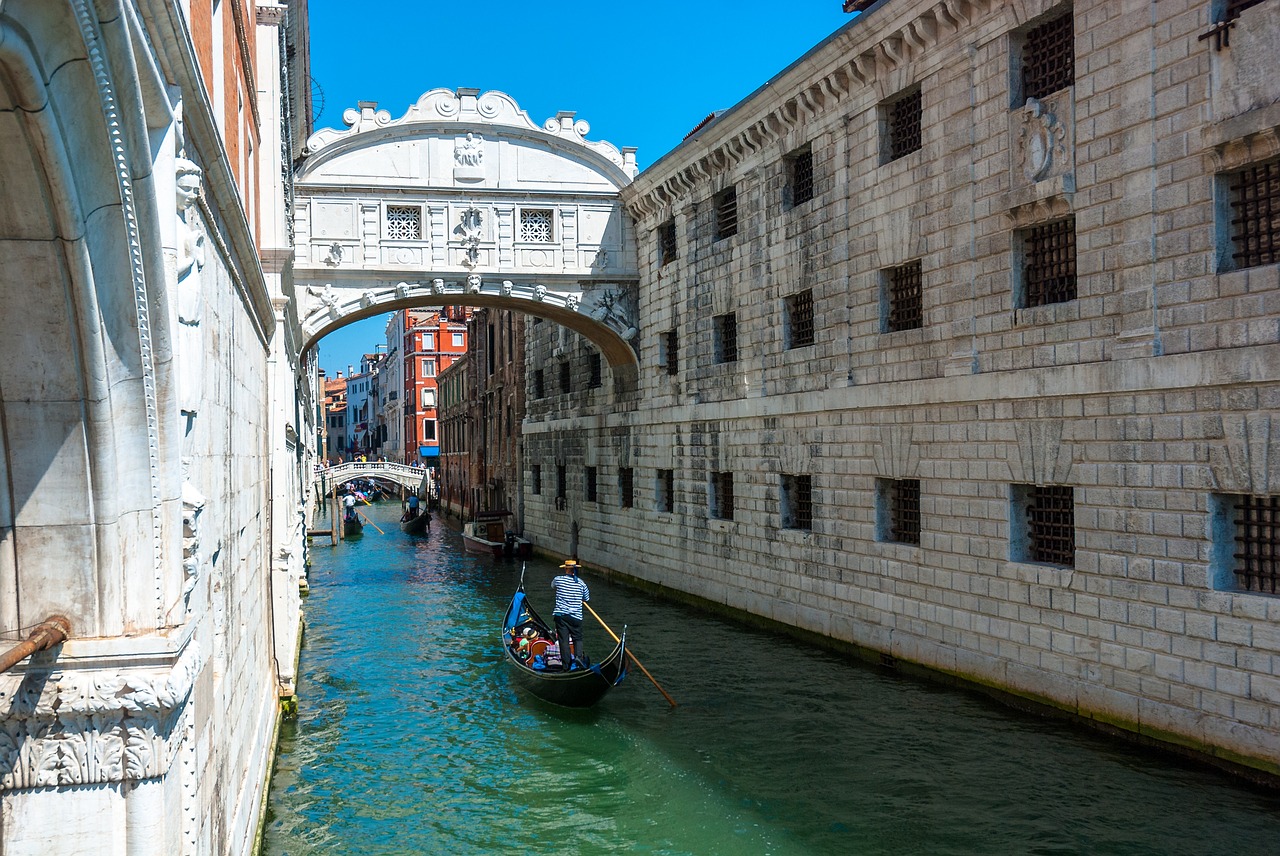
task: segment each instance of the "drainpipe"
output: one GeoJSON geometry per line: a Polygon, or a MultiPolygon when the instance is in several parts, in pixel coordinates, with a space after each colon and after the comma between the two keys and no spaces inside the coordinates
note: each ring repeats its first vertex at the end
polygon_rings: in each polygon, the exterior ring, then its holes
{"type": "Polygon", "coordinates": [[[49,617],[31,631],[26,641],[18,644],[0,656],[0,673],[7,671],[22,660],[34,653],[48,649],[60,643],[70,636],[71,628],[70,622],[65,616],[55,615],[49,617]]]}

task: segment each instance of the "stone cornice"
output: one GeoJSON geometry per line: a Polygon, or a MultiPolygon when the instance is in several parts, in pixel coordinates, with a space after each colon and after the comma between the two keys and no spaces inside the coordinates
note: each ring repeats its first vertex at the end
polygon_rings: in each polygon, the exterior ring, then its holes
{"type": "Polygon", "coordinates": [[[621,194],[625,205],[638,222],[647,219],[685,198],[712,177],[731,170],[797,128],[834,111],[854,93],[873,84],[895,70],[909,64],[998,5],[994,0],[939,0],[896,28],[865,39],[867,29],[858,18],[834,35],[810,56],[788,69],[783,75],[714,121],[644,173],[621,194]]]}

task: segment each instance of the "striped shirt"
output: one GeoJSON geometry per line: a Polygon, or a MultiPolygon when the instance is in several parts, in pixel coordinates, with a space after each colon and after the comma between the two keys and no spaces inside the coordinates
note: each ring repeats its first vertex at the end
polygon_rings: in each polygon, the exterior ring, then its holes
{"type": "Polygon", "coordinates": [[[566,574],[557,576],[551,581],[555,597],[553,615],[568,615],[581,621],[583,614],[582,602],[590,600],[589,590],[585,583],[575,576],[566,574]]]}

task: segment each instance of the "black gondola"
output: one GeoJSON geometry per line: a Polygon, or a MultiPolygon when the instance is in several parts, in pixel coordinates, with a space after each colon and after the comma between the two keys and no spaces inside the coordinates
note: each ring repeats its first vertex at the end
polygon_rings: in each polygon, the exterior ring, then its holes
{"type": "Polygon", "coordinates": [[[430,525],[430,515],[427,510],[421,509],[415,517],[402,517],[399,524],[402,532],[412,535],[422,535],[429,531],[430,525]]]}
{"type": "Polygon", "coordinates": [[[542,700],[565,707],[584,708],[594,705],[613,687],[621,683],[627,673],[627,658],[625,648],[625,628],[615,648],[605,659],[586,668],[566,670],[557,666],[546,667],[544,652],[555,639],[554,629],[539,617],[529,604],[522,583],[508,607],[503,624],[501,641],[505,657],[515,677],[517,684],[542,700]],[[529,627],[535,632],[532,638],[524,632],[529,627]]]}
{"type": "Polygon", "coordinates": [[[343,522],[343,538],[351,538],[362,534],[363,530],[363,522],[358,513],[354,508],[344,515],[343,522]]]}

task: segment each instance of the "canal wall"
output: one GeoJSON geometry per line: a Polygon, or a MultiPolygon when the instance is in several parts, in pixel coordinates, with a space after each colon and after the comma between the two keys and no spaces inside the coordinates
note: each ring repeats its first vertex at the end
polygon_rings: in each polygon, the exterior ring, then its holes
{"type": "Polygon", "coordinates": [[[1250,250],[1238,224],[1252,216],[1242,192],[1276,169],[1279,84],[1260,64],[1280,47],[1280,22],[1265,3],[1239,13],[1227,46],[1215,45],[1206,3],[968,2],[878,5],[685,141],[621,192],[640,238],[639,374],[586,384],[591,348],[530,324],[528,369],[570,372],[569,390],[527,396],[525,528],[539,546],[665,588],[1271,775],[1280,772],[1280,603],[1273,590],[1274,544],[1280,456],[1280,265],[1250,250]],[[1072,74],[1036,90],[1022,69],[1068,57],[1072,74]]]}

